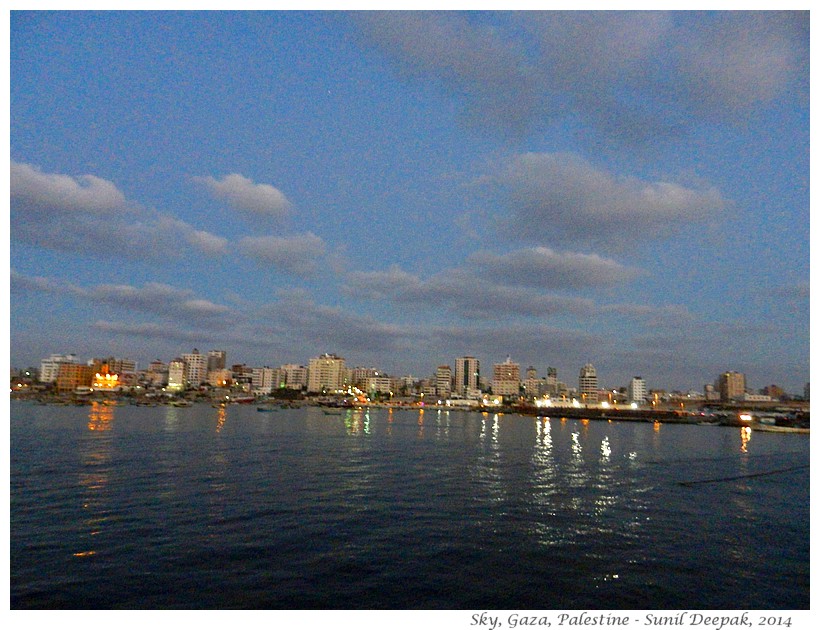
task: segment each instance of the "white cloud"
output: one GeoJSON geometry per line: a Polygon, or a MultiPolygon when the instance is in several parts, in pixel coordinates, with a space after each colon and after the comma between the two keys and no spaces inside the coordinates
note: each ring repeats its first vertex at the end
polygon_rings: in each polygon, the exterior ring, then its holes
{"type": "Polygon", "coordinates": [[[390,299],[416,307],[442,308],[452,313],[471,319],[490,319],[514,315],[541,317],[566,314],[589,315],[594,311],[594,304],[590,299],[542,293],[529,287],[513,286],[491,281],[474,268],[456,268],[444,271],[425,280],[394,267],[389,272],[353,272],[347,276],[342,291],[354,298],[375,300],[390,299]]]}
{"type": "Polygon", "coordinates": [[[575,289],[617,285],[634,279],[641,272],[599,255],[570,252],[558,252],[546,247],[525,248],[501,255],[484,252],[477,252],[468,257],[468,265],[475,264],[480,268],[480,275],[507,284],[548,289],[575,289]]]}
{"type": "Polygon", "coordinates": [[[76,298],[98,305],[110,305],[129,313],[136,311],[150,314],[190,324],[205,324],[223,321],[236,315],[229,307],[198,297],[190,289],[180,289],[166,284],[150,282],[140,287],[122,284],[103,284],[85,287],[61,280],[48,278],[27,276],[11,270],[11,289],[18,292],[33,291],[76,298]]]}
{"type": "Polygon", "coordinates": [[[260,215],[275,217],[282,217],[288,214],[291,205],[283,193],[269,184],[255,183],[250,179],[238,174],[229,174],[218,180],[210,176],[202,177],[195,177],[194,180],[204,184],[215,196],[228,202],[232,207],[260,215]]]}
{"type": "Polygon", "coordinates": [[[662,234],[673,230],[677,225],[724,216],[729,204],[715,187],[696,189],[665,181],[646,181],[631,177],[619,177],[597,167],[575,154],[529,153],[513,157],[495,180],[500,199],[511,211],[504,220],[506,228],[512,233],[539,240],[556,232],[571,239],[602,237],[614,242],[623,234],[631,239],[662,234]]]}
{"type": "Polygon", "coordinates": [[[11,162],[11,240],[53,250],[65,251],[107,259],[124,257],[136,260],[162,261],[179,257],[186,245],[208,256],[224,255],[227,251],[227,240],[205,231],[198,230],[184,221],[129,201],[111,182],[91,175],[75,177],[59,174],[47,174],[28,164],[11,162]]]}
{"type": "Polygon", "coordinates": [[[122,210],[126,204],[125,196],[113,183],[93,175],[85,175],[73,177],[67,175],[43,173],[39,168],[28,164],[11,161],[10,178],[11,202],[25,214],[93,213],[98,214],[122,210]]]}
{"type": "Polygon", "coordinates": [[[326,248],[324,241],[313,233],[308,232],[300,235],[281,237],[274,236],[244,237],[239,242],[239,248],[246,256],[257,259],[260,263],[269,264],[281,270],[301,276],[311,276],[319,269],[319,260],[324,256],[326,248]]]}
{"type": "Polygon", "coordinates": [[[486,22],[480,14],[432,12],[424,13],[376,12],[357,17],[367,38],[405,69],[438,81],[442,88],[461,102],[472,122],[514,131],[545,121],[569,120],[584,127],[582,139],[595,141],[599,134],[609,143],[657,142],[660,136],[696,129],[704,120],[734,123],[780,95],[797,93],[808,99],[808,68],[809,12],[742,11],[701,13],[645,11],[523,11],[496,15],[486,22]]]}

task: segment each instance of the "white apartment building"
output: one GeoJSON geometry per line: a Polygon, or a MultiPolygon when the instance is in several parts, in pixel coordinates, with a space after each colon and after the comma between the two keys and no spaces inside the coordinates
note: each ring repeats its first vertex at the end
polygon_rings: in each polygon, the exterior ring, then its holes
{"type": "Polygon", "coordinates": [[[75,354],[60,355],[58,354],[53,354],[48,358],[41,361],[39,380],[44,383],[54,383],[57,379],[60,363],[78,364],[78,360],[75,354]]]}
{"type": "Polygon", "coordinates": [[[253,368],[252,375],[252,391],[257,394],[270,394],[276,386],[276,374],[278,370],[266,366],[264,367],[253,368]]]}
{"type": "Polygon", "coordinates": [[[452,389],[452,374],[449,365],[442,365],[437,368],[436,373],[436,395],[441,398],[446,398],[450,396],[452,389]]]}
{"type": "Polygon", "coordinates": [[[187,386],[186,373],[186,362],[181,358],[176,358],[168,364],[168,382],[167,387],[169,390],[180,391],[184,390],[187,386]]]}
{"type": "Polygon", "coordinates": [[[279,369],[279,387],[288,389],[301,390],[308,386],[308,367],[296,364],[284,364],[279,369]]]}
{"type": "Polygon", "coordinates": [[[207,382],[208,372],[208,359],[206,355],[202,355],[196,348],[191,353],[183,354],[181,358],[185,362],[186,368],[186,373],[185,378],[190,385],[197,387],[202,383],[207,382]]]}
{"type": "Polygon", "coordinates": [[[378,392],[383,393],[387,393],[392,392],[392,378],[385,376],[373,376],[366,379],[364,384],[367,392],[372,393],[378,392]]]}
{"type": "Polygon", "coordinates": [[[345,386],[345,377],[346,375],[344,358],[335,355],[326,353],[309,361],[308,372],[308,384],[307,391],[313,393],[318,393],[324,391],[334,391],[343,389],[345,386]]]}
{"type": "Polygon", "coordinates": [[[639,376],[635,376],[630,381],[628,388],[628,399],[630,403],[644,404],[646,400],[646,396],[647,392],[646,388],[646,384],[643,378],[639,376]]]}

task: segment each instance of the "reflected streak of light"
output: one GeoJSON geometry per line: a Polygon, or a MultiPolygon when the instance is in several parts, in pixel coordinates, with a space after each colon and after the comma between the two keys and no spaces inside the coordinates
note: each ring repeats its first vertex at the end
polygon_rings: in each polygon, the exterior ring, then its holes
{"type": "Polygon", "coordinates": [[[89,413],[89,419],[88,428],[92,431],[106,431],[111,429],[111,425],[114,417],[114,406],[101,404],[99,402],[93,401],[89,413]]]}
{"type": "Polygon", "coordinates": [[[611,448],[609,444],[609,438],[605,437],[602,442],[601,445],[602,459],[608,461],[610,457],[611,453],[611,448]]]}
{"type": "Polygon", "coordinates": [[[582,451],[582,447],[579,440],[579,433],[574,431],[571,435],[572,441],[572,450],[573,454],[576,458],[580,458],[582,451]]]}
{"type": "Polygon", "coordinates": [[[752,432],[751,427],[746,426],[741,428],[740,432],[741,442],[741,453],[748,453],[748,444],[751,439],[752,432]]]}

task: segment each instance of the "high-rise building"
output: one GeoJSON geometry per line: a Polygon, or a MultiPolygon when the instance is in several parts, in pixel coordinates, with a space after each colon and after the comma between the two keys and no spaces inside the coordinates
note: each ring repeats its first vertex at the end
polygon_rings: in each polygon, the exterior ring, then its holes
{"type": "Polygon", "coordinates": [[[349,369],[347,377],[349,383],[357,387],[366,388],[368,379],[381,376],[376,368],[354,367],[356,368],[349,369]]]}
{"type": "Polygon", "coordinates": [[[210,350],[207,355],[207,371],[222,370],[226,368],[226,351],[222,350],[210,350]]]}
{"type": "Polygon", "coordinates": [[[630,403],[644,404],[646,398],[646,384],[643,378],[639,376],[635,376],[631,380],[628,387],[628,398],[630,403]]]}
{"type": "Polygon", "coordinates": [[[167,387],[169,390],[180,391],[185,390],[188,384],[186,377],[186,362],[181,358],[176,358],[168,363],[168,374],[167,387]]]}
{"type": "Polygon", "coordinates": [[[440,398],[446,398],[451,395],[452,387],[452,373],[449,365],[442,365],[437,368],[436,373],[436,395],[440,398]]]}
{"type": "Polygon", "coordinates": [[[295,364],[287,364],[280,367],[280,378],[279,387],[288,389],[301,390],[308,386],[308,367],[295,364]]]}
{"type": "Polygon", "coordinates": [[[208,358],[204,355],[200,354],[196,347],[191,353],[183,354],[181,358],[186,363],[186,373],[185,377],[187,382],[192,386],[197,387],[202,383],[207,382],[208,362],[208,358]]]}
{"type": "Polygon", "coordinates": [[[528,398],[541,396],[542,392],[544,381],[537,376],[537,370],[531,366],[526,370],[526,378],[524,382],[524,389],[528,398]]]}
{"type": "Polygon", "coordinates": [[[558,383],[557,368],[551,367],[547,367],[546,385],[547,393],[551,395],[555,395],[559,393],[558,383]]]}
{"type": "Polygon", "coordinates": [[[266,366],[265,367],[253,368],[252,375],[252,389],[253,393],[270,394],[275,386],[275,381],[274,379],[276,370],[266,366]]]}
{"type": "Polygon", "coordinates": [[[723,402],[742,399],[746,391],[746,387],[745,374],[733,371],[727,371],[720,375],[718,379],[718,389],[720,393],[720,400],[723,402]]]}
{"type": "Polygon", "coordinates": [[[89,365],[82,365],[77,363],[63,362],[59,364],[58,373],[56,379],[56,387],[58,392],[70,392],[79,387],[89,387],[93,384],[94,368],[89,365]]]}
{"type": "Polygon", "coordinates": [[[308,368],[308,392],[336,391],[344,388],[345,384],[345,359],[334,354],[327,353],[310,360],[308,368]]]}
{"type": "Polygon", "coordinates": [[[501,396],[518,396],[521,382],[520,375],[520,364],[512,362],[511,358],[508,356],[504,363],[494,364],[493,369],[493,375],[492,390],[494,395],[501,396]]]}
{"type": "Polygon", "coordinates": [[[595,368],[591,363],[587,363],[581,369],[579,375],[579,393],[582,403],[589,404],[598,402],[598,385],[597,372],[595,368]]]}
{"type": "Polygon", "coordinates": [[[479,361],[474,357],[468,356],[455,359],[454,382],[454,389],[457,394],[463,397],[468,397],[471,391],[477,391],[480,387],[480,368],[479,361]]]}
{"type": "Polygon", "coordinates": [[[56,382],[59,371],[60,365],[64,363],[77,364],[78,362],[76,355],[72,354],[65,355],[53,354],[48,359],[41,360],[40,375],[39,380],[44,383],[52,383],[56,382]]]}

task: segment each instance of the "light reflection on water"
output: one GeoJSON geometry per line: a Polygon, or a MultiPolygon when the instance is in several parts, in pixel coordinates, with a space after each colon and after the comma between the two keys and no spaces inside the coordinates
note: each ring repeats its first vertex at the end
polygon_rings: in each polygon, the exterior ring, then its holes
{"type": "Polygon", "coordinates": [[[73,557],[82,558],[96,555],[94,538],[100,534],[111,519],[111,515],[105,506],[105,494],[109,482],[112,457],[113,437],[111,432],[114,422],[115,406],[93,401],[89,409],[87,427],[89,431],[81,440],[79,453],[81,465],[78,476],[78,483],[82,490],[81,501],[83,516],[82,520],[85,531],[76,542],[80,549],[72,552],[73,557]]]}
{"type": "Polygon", "coordinates": [[[800,531],[751,548],[746,542],[768,528],[797,528],[806,505],[782,502],[801,487],[778,477],[751,477],[757,472],[808,458],[808,441],[796,436],[740,432],[735,428],[618,423],[440,410],[347,409],[344,415],[326,415],[314,408],[259,415],[254,408],[196,406],[192,407],[57,409],[41,421],[31,415],[12,415],[12,600],[35,606],[44,588],[20,576],[48,576],[68,598],[83,580],[98,579],[99,569],[81,578],[63,563],[65,555],[84,565],[105,558],[108,567],[123,566],[123,581],[135,567],[150,577],[155,599],[144,600],[133,581],[96,605],[203,605],[209,605],[369,607],[368,592],[381,594],[380,606],[413,607],[412,594],[435,582],[447,608],[477,604],[468,594],[482,592],[483,602],[496,607],[609,606],[630,605],[719,608],[728,601],[746,608],[808,589],[808,569],[799,564],[800,553],[778,546],[800,543],[800,531]],[[74,439],[62,461],[39,451],[57,431],[74,439]],[[753,600],[731,600],[738,584],[732,573],[768,587],[753,600]],[[728,561],[705,593],[698,578],[719,557],[728,561]],[[48,521],[57,521],[59,534],[46,545],[32,546],[48,521]],[[42,475],[24,474],[21,467],[38,458],[54,463],[42,475]],[[32,498],[52,494],[51,503],[69,506],[60,512],[42,510],[32,498]],[[749,478],[685,487],[678,482],[745,476],[749,478]],[[227,578],[219,586],[208,584],[209,574],[227,578]],[[550,599],[552,593],[572,594],[575,599],[550,599]],[[595,593],[584,594],[583,584],[594,584],[595,593]],[[276,585],[249,595],[260,584],[276,585]],[[183,583],[203,587],[182,592],[183,583]]]}

